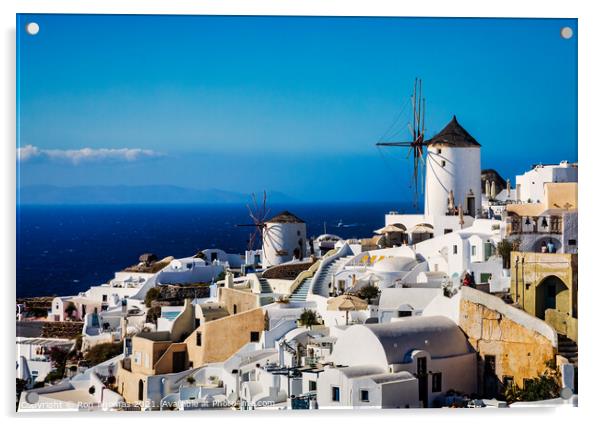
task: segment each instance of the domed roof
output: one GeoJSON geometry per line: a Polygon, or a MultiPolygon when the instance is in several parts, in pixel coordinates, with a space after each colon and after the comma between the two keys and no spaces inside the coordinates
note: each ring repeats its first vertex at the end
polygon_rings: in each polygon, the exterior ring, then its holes
{"type": "Polygon", "coordinates": [[[408,270],[410,265],[412,265],[415,263],[415,259],[407,257],[390,257],[392,258],[387,258],[380,261],[376,262],[372,268],[374,271],[385,272],[395,272],[408,270]]]}
{"type": "Polygon", "coordinates": [[[348,328],[340,335],[334,348],[331,358],[334,363],[348,366],[369,365],[386,367],[392,364],[398,364],[407,363],[414,350],[425,350],[434,358],[451,357],[471,353],[473,350],[463,332],[451,319],[441,316],[415,316],[403,318],[398,321],[382,324],[374,324],[354,325],[348,328]]]}
{"type": "Polygon", "coordinates": [[[438,145],[440,144],[453,147],[478,147],[482,146],[458,123],[455,114],[452,119],[439,133],[429,140],[427,142],[428,145],[438,145]]]}

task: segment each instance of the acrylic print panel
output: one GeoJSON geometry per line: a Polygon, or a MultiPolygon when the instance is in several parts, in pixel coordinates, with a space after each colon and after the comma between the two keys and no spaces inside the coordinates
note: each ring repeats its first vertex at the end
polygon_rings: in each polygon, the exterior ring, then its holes
{"type": "Polygon", "coordinates": [[[76,411],[391,408],[575,405],[578,392],[577,273],[577,21],[573,19],[509,19],[69,15],[17,15],[17,375],[17,407],[20,412],[71,410],[76,411]]]}

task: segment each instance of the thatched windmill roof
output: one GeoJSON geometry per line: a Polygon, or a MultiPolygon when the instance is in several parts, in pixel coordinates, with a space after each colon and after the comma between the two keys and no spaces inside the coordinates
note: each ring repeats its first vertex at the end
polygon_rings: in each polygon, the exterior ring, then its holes
{"type": "Polygon", "coordinates": [[[265,221],[267,223],[305,223],[305,221],[304,221],[292,213],[288,211],[283,211],[270,219],[265,221]]]}
{"type": "Polygon", "coordinates": [[[459,124],[455,115],[454,115],[452,119],[439,133],[429,140],[427,142],[428,145],[443,145],[453,147],[480,147],[481,145],[459,124]]]}

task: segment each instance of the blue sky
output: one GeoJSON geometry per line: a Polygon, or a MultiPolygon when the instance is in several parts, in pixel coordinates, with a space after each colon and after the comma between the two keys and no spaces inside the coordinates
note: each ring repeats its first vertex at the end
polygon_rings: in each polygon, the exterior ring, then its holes
{"type": "Polygon", "coordinates": [[[432,136],[456,114],[460,122],[482,145],[482,168],[495,168],[506,178],[521,173],[537,162],[577,161],[577,21],[572,19],[482,19],[236,17],[51,15],[19,15],[18,20],[18,142],[23,151],[19,163],[19,185],[134,185],[165,184],[246,192],[265,189],[283,192],[299,200],[410,200],[410,162],[401,150],[380,151],[375,146],[405,105],[398,129],[405,140],[408,117],[407,105],[415,76],[422,77],[427,105],[427,136],[432,136]],[[41,28],[36,36],[26,34],[25,25],[34,20],[41,28]],[[569,40],[560,37],[560,29],[570,25],[575,35],[569,40]]]}

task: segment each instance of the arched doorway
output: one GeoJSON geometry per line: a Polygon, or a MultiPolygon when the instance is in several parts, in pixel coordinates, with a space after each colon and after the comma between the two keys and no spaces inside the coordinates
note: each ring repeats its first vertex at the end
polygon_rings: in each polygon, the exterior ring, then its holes
{"type": "Polygon", "coordinates": [[[554,274],[543,279],[538,285],[536,291],[536,299],[535,303],[536,307],[536,316],[545,321],[545,311],[548,309],[557,309],[564,312],[568,307],[568,289],[564,282],[554,274]]]}
{"type": "Polygon", "coordinates": [[[546,245],[546,248],[549,242],[552,242],[556,252],[561,252],[562,244],[560,240],[554,237],[544,237],[538,239],[532,244],[531,249],[532,252],[542,252],[542,246],[546,245]]]}

